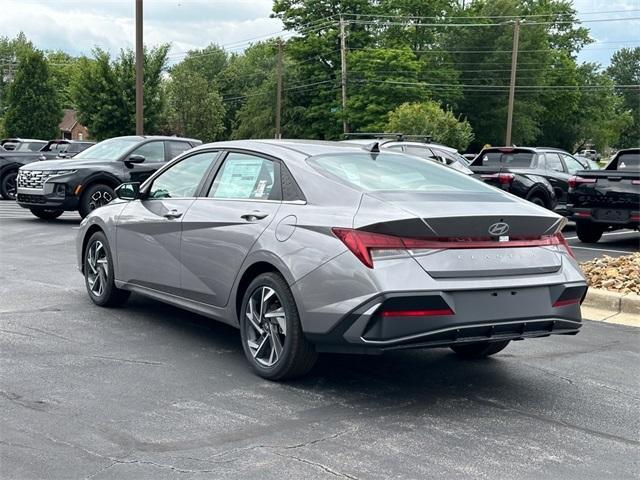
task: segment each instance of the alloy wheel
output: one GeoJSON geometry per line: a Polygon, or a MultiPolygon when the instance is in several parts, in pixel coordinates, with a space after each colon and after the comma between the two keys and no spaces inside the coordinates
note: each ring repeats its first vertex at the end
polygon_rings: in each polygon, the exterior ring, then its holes
{"type": "Polygon", "coordinates": [[[94,210],[99,207],[103,206],[107,204],[113,200],[113,196],[108,191],[104,190],[97,190],[92,194],[89,202],[89,206],[90,210],[94,210]]]}
{"type": "Polygon", "coordinates": [[[270,367],[276,364],[282,356],[286,335],[286,315],[280,299],[275,290],[265,285],[256,289],[249,299],[245,308],[246,324],[246,341],[252,356],[261,366],[270,367]]]}
{"type": "Polygon", "coordinates": [[[7,177],[5,182],[5,186],[6,192],[10,200],[14,200],[16,198],[17,190],[17,173],[10,173],[7,177]]]}
{"type": "Polygon", "coordinates": [[[87,254],[86,263],[88,268],[87,271],[87,280],[89,288],[94,295],[98,297],[102,296],[107,283],[108,273],[108,262],[106,249],[102,242],[97,240],[90,245],[87,254]]]}

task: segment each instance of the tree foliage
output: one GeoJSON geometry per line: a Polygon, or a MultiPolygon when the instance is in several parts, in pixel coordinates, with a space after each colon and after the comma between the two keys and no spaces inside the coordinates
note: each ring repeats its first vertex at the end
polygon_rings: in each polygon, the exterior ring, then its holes
{"type": "Polygon", "coordinates": [[[13,80],[8,89],[6,97],[7,109],[4,119],[4,129],[6,135],[45,139],[56,138],[59,132],[58,128],[62,113],[57,92],[50,76],[49,68],[42,52],[35,50],[22,54],[13,80]]]}
{"type": "Polygon", "coordinates": [[[636,147],[640,146],[640,47],[636,47],[632,49],[624,48],[614,53],[612,57],[611,64],[607,71],[615,84],[620,85],[632,85],[636,87],[632,88],[619,88],[617,92],[622,99],[622,107],[630,116],[630,120],[627,125],[621,133],[619,145],[621,148],[630,147],[636,147]]]}
{"type": "MultiPolygon", "coordinates": [[[[135,130],[135,53],[131,50],[123,50],[114,61],[107,52],[98,48],[94,50],[92,59],[82,57],[78,62],[77,69],[71,81],[70,92],[72,100],[78,111],[78,120],[87,127],[93,137],[99,140],[113,136],[134,134],[135,130]]],[[[144,60],[144,131],[151,134],[157,131],[161,122],[164,103],[163,90],[161,85],[162,73],[165,69],[169,45],[163,45],[149,51],[145,49],[144,60]]]]}
{"type": "Polygon", "coordinates": [[[421,135],[430,136],[435,141],[463,151],[468,147],[474,136],[471,126],[468,121],[459,118],[450,110],[443,110],[438,102],[431,101],[420,103],[405,103],[390,112],[386,130],[390,132],[395,132],[412,135],[421,135]]]}

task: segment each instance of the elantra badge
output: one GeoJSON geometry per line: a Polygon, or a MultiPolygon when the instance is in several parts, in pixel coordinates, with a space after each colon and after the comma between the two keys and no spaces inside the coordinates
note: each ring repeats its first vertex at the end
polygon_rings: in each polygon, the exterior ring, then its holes
{"type": "Polygon", "coordinates": [[[493,236],[501,236],[506,234],[509,230],[509,225],[506,223],[502,222],[498,222],[491,225],[488,229],[489,234],[493,236]]]}

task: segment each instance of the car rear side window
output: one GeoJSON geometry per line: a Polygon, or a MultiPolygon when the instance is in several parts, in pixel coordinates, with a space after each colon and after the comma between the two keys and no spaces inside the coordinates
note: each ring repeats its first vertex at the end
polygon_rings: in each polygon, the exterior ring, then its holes
{"type": "Polygon", "coordinates": [[[307,160],[309,164],[327,176],[365,191],[453,191],[476,192],[496,192],[493,188],[435,162],[403,154],[382,153],[378,154],[356,153],[346,153],[342,154],[328,154],[311,157],[307,160]]]}
{"type": "Polygon", "coordinates": [[[560,172],[564,172],[564,168],[560,158],[559,154],[555,153],[547,153],[545,154],[546,158],[546,164],[547,170],[552,170],[560,172]]]}
{"type": "Polygon", "coordinates": [[[152,199],[167,198],[182,198],[195,196],[197,190],[202,180],[205,173],[217,156],[218,152],[202,152],[188,157],[171,166],[157,177],[150,188],[148,197],[152,199]]]}
{"type": "Polygon", "coordinates": [[[531,152],[515,151],[516,152],[502,151],[489,151],[482,154],[481,159],[481,166],[498,166],[518,168],[531,168],[535,157],[535,153],[531,152]]]}
{"type": "Polygon", "coordinates": [[[253,155],[235,152],[230,152],[226,158],[211,187],[208,197],[212,198],[258,200],[280,200],[280,181],[275,163],[270,160],[253,155]]]}
{"type": "Polygon", "coordinates": [[[168,150],[169,158],[172,159],[176,157],[182,153],[192,148],[190,144],[186,142],[178,141],[168,141],[166,142],[168,150]]]}

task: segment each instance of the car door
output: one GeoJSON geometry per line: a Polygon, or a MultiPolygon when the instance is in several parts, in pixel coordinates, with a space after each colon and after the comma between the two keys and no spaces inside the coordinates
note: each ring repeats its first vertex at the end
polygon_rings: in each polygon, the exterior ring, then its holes
{"type": "Polygon", "coordinates": [[[129,202],[119,216],[117,228],[117,249],[118,279],[135,284],[174,294],[180,294],[180,245],[183,218],[194,201],[196,193],[203,182],[207,171],[214,166],[219,152],[199,152],[183,159],[159,174],[145,190],[142,199],[129,202]]]}
{"type": "Polygon", "coordinates": [[[124,164],[125,174],[125,178],[132,182],[143,182],[164,165],[166,161],[165,144],[164,140],[154,140],[143,144],[132,151],[126,156],[124,164]],[[138,155],[144,157],[144,162],[133,164],[126,164],[126,159],[134,155],[138,155]]]}
{"type": "Polygon", "coordinates": [[[280,165],[278,161],[253,154],[231,151],[226,156],[205,195],[197,198],[183,219],[182,250],[182,288],[192,299],[216,306],[225,306],[227,302],[238,271],[255,242],[275,217],[281,203],[280,165]]]}
{"type": "Polygon", "coordinates": [[[545,152],[546,162],[546,168],[547,178],[553,188],[558,204],[566,204],[568,191],[568,179],[570,176],[566,171],[565,167],[560,157],[559,153],[553,152],[545,152]]]}

